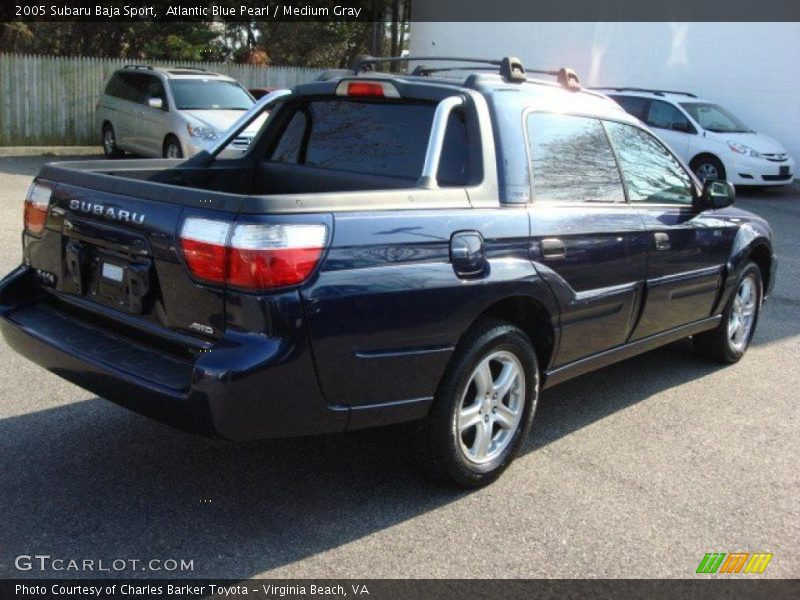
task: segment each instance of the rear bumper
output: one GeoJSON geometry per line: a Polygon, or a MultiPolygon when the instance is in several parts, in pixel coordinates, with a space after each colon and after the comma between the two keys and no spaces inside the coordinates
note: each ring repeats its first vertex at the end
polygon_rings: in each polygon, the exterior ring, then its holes
{"type": "Polygon", "coordinates": [[[305,335],[283,338],[230,330],[211,347],[187,350],[184,356],[168,352],[154,344],[133,340],[123,332],[81,319],[55,305],[35,284],[29,269],[21,267],[0,281],[0,330],[11,348],[42,367],[98,395],[139,413],[180,429],[235,440],[249,440],[340,431],[347,427],[348,408],[328,406],[319,388],[305,335]]]}

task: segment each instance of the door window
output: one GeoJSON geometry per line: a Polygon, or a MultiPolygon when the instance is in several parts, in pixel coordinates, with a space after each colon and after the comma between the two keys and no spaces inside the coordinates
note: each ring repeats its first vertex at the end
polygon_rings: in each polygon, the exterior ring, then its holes
{"type": "Polygon", "coordinates": [[[626,202],[620,174],[609,141],[601,123],[596,119],[569,115],[542,113],[530,113],[527,119],[527,134],[530,151],[532,182],[532,193],[534,201],[591,202],[626,202]]]}
{"type": "Polygon", "coordinates": [[[691,179],[684,169],[663,144],[652,135],[641,129],[632,125],[606,121],[605,126],[612,143],[616,151],[627,186],[630,202],[671,203],[691,205],[694,187],[691,179]]]}
{"type": "Polygon", "coordinates": [[[666,102],[658,100],[652,100],[645,121],[649,126],[687,133],[695,133],[694,128],[684,114],[674,106],[666,102]]]}
{"type": "Polygon", "coordinates": [[[165,89],[163,83],[158,78],[150,76],[146,76],[146,82],[144,103],[145,102],[146,104],[149,98],[158,98],[162,100],[163,108],[167,108],[167,101],[165,89]]]}

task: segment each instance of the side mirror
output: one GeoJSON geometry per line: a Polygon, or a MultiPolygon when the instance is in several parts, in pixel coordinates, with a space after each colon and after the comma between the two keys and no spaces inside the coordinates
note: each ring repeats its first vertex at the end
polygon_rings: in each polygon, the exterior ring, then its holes
{"type": "Polygon", "coordinates": [[[699,200],[700,210],[713,209],[718,209],[733,205],[735,197],[735,188],[730,182],[722,180],[706,180],[703,185],[703,189],[699,200]]]}
{"type": "Polygon", "coordinates": [[[675,131],[686,133],[691,133],[691,126],[689,123],[682,121],[671,122],[670,129],[675,131]]]}
{"type": "Polygon", "coordinates": [[[163,109],[163,99],[158,97],[148,97],[148,106],[155,109],[163,109]]]}

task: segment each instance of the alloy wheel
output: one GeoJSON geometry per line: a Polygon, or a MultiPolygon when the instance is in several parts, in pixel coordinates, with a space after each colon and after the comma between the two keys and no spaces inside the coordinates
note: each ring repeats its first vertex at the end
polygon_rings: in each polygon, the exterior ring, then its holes
{"type": "Polygon", "coordinates": [[[756,312],[757,296],[756,286],[752,278],[748,276],[741,281],[734,298],[728,324],[728,336],[732,348],[741,352],[748,343],[756,312]]]}
{"type": "Polygon", "coordinates": [[[112,154],[115,150],[115,143],[113,130],[109,129],[104,130],[103,137],[103,143],[104,149],[107,155],[112,154]]]}
{"type": "Polygon", "coordinates": [[[491,461],[503,452],[511,442],[520,425],[525,403],[525,374],[519,359],[512,353],[505,351],[497,351],[482,360],[474,369],[465,388],[458,411],[456,426],[459,443],[463,455],[471,462],[481,464],[491,461]]]}
{"type": "Polygon", "coordinates": [[[711,180],[715,180],[719,179],[719,172],[717,168],[714,164],[710,163],[704,163],[699,165],[696,171],[697,177],[702,181],[711,180]]]}

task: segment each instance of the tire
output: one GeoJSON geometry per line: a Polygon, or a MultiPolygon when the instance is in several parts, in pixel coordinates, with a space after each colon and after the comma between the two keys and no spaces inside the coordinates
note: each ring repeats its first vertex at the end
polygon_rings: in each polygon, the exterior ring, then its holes
{"type": "Polygon", "coordinates": [[[478,324],[458,347],[441,381],[429,414],[420,424],[417,434],[418,456],[424,469],[436,479],[463,487],[474,488],[486,485],[497,479],[517,455],[530,430],[539,394],[539,375],[537,358],[530,340],[522,330],[506,322],[495,320],[487,320],[478,324]],[[486,394],[483,390],[496,390],[504,374],[508,375],[506,391],[486,394]]]}
{"type": "Polygon", "coordinates": [[[726,174],[724,166],[716,157],[708,155],[704,155],[693,159],[690,166],[697,177],[703,182],[707,179],[712,180],[714,179],[721,180],[726,180],[726,174]]]}
{"type": "Polygon", "coordinates": [[[102,144],[105,157],[114,159],[122,157],[125,153],[116,146],[115,132],[112,125],[106,122],[102,129],[102,144]]]}
{"type": "Polygon", "coordinates": [[[179,140],[173,134],[166,137],[163,145],[162,154],[164,158],[183,158],[183,152],[179,140]]]}
{"type": "Polygon", "coordinates": [[[740,360],[749,346],[756,328],[763,296],[761,271],[755,263],[749,261],[743,270],[736,283],[735,291],[722,314],[722,321],[715,329],[695,335],[693,339],[695,350],[703,357],[726,364],[733,364],[740,360]]]}

